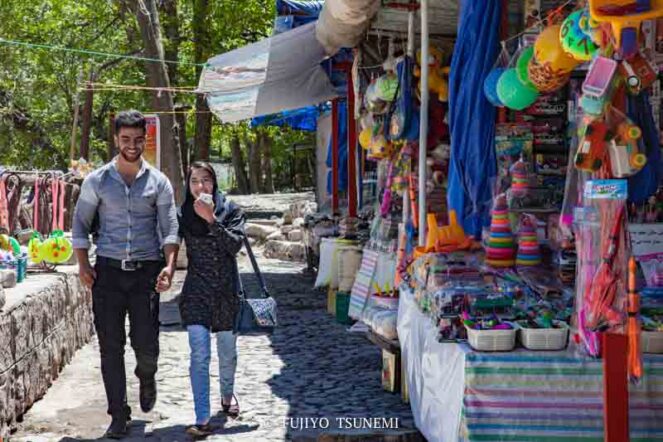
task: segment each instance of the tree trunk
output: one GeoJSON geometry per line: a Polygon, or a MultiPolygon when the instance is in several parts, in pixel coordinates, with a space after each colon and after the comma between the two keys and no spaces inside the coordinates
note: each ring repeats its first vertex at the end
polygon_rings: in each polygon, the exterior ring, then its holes
{"type": "Polygon", "coordinates": [[[240,141],[238,135],[234,134],[230,142],[231,150],[232,162],[235,172],[238,190],[240,194],[249,194],[249,187],[246,172],[245,163],[242,154],[240,141]]]}
{"type": "Polygon", "coordinates": [[[213,122],[211,114],[204,95],[197,95],[196,100],[196,128],[194,145],[196,152],[196,159],[207,161],[209,161],[210,156],[211,130],[213,122]]]}
{"type": "MultiPolygon", "coordinates": [[[[179,57],[179,48],[181,41],[177,4],[177,0],[159,0],[159,12],[161,16],[161,21],[166,40],[164,47],[165,59],[171,61],[177,61],[179,57]]],[[[167,63],[168,73],[171,85],[178,85],[179,79],[177,63],[167,63]]]]}
{"type": "MultiPolygon", "coordinates": [[[[176,202],[182,203],[184,195],[184,190],[182,170],[182,161],[179,142],[178,131],[173,112],[174,108],[172,92],[167,90],[155,90],[152,94],[152,107],[158,112],[167,112],[160,115],[161,133],[161,168],[170,180],[174,190],[176,202]]],[[[145,63],[147,81],[148,87],[159,88],[170,88],[170,83],[166,66],[164,62],[164,55],[158,13],[155,0],[142,0],[139,5],[135,5],[135,11],[145,50],[145,57],[162,60],[159,62],[150,61],[145,63]]]]}
{"type": "MultiPolygon", "coordinates": [[[[209,53],[211,48],[211,39],[209,29],[209,0],[194,0],[192,28],[193,26],[194,57],[196,63],[205,63],[209,57],[209,53]]],[[[196,153],[196,158],[205,161],[209,160],[210,152],[212,120],[212,116],[209,112],[209,108],[204,95],[198,95],[196,99],[196,128],[194,146],[196,153]]],[[[202,71],[202,66],[196,66],[196,78],[199,78],[202,71]]]]}
{"type": "Polygon", "coordinates": [[[89,151],[91,131],[94,96],[93,84],[96,80],[96,76],[93,68],[91,68],[86,92],[85,101],[82,113],[82,118],[81,137],[79,157],[89,161],[89,151]]]}
{"type": "Polygon", "coordinates": [[[188,141],[186,133],[186,125],[187,115],[185,112],[191,108],[188,106],[176,106],[175,108],[177,113],[176,115],[176,119],[179,130],[179,142],[182,161],[182,170],[185,177],[188,171],[189,163],[189,150],[188,141]]]}
{"type": "Polygon", "coordinates": [[[272,174],[271,158],[272,140],[268,133],[264,132],[263,134],[262,155],[262,169],[264,174],[263,189],[264,193],[272,194],[275,192],[272,174]]]}
{"type": "Polygon", "coordinates": [[[246,143],[248,147],[249,163],[249,177],[250,193],[260,193],[262,180],[260,143],[260,134],[257,135],[255,142],[253,142],[247,138],[246,143]]]}

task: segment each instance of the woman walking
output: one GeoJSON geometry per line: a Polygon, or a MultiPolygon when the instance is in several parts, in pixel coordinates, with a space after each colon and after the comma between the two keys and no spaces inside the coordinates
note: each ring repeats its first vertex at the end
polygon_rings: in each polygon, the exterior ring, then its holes
{"type": "Polygon", "coordinates": [[[211,165],[205,162],[193,162],[187,175],[185,200],[179,212],[180,237],[185,240],[188,262],[187,274],[181,293],[179,306],[183,325],[187,329],[191,353],[190,370],[191,383],[194,400],[196,423],[186,430],[190,435],[201,437],[213,433],[210,424],[210,385],[209,366],[211,354],[211,335],[216,333],[216,344],[219,362],[219,377],[221,385],[222,410],[229,417],[239,416],[239,405],[234,393],[234,379],[237,361],[236,336],[232,331],[234,320],[239,308],[238,290],[239,286],[236,256],[243,244],[245,218],[240,208],[227,200],[218,190],[216,175],[211,165]]]}

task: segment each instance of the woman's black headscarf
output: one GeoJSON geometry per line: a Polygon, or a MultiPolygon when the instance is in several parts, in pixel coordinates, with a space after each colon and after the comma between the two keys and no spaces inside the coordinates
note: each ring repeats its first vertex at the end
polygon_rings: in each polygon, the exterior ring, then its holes
{"type": "Polygon", "coordinates": [[[213,181],[213,190],[212,194],[214,201],[214,216],[218,221],[224,213],[225,197],[218,189],[216,173],[209,163],[199,161],[191,164],[186,178],[185,195],[185,199],[181,209],[181,218],[182,222],[180,228],[188,231],[194,236],[205,236],[209,234],[208,222],[196,214],[193,205],[195,199],[190,190],[190,180],[193,170],[198,169],[206,170],[210,174],[213,181]]]}

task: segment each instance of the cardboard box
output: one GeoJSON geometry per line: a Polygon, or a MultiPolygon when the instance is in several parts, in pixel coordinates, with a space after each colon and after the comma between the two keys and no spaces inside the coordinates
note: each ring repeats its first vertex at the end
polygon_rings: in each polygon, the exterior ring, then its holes
{"type": "Polygon", "coordinates": [[[382,385],[385,390],[394,393],[399,393],[401,381],[400,371],[401,365],[400,358],[400,354],[395,354],[383,349],[382,352],[382,385]]]}

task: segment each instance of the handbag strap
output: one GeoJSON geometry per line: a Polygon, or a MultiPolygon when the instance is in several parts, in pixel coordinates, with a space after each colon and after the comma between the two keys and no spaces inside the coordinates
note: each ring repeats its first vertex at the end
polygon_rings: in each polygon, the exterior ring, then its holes
{"type": "Polygon", "coordinates": [[[244,234],[243,239],[244,245],[246,249],[253,268],[255,274],[258,280],[263,297],[266,298],[271,297],[265,283],[263,276],[258,266],[255,256],[253,252],[247,236],[244,234]]]}

